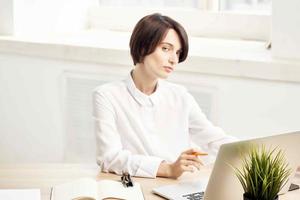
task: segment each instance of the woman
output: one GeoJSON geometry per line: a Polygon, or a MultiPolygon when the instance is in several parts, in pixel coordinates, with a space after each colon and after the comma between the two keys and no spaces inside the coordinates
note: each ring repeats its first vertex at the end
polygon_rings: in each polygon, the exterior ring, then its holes
{"type": "Polygon", "coordinates": [[[133,61],[135,67],[124,81],[115,82],[99,86],[94,93],[94,114],[97,142],[97,161],[103,171],[108,171],[120,174],[127,172],[134,176],[153,177],[159,176],[164,177],[177,178],[184,172],[199,169],[202,162],[196,154],[202,151],[208,152],[210,158],[214,158],[221,144],[233,139],[225,135],[221,129],[214,126],[207,119],[192,96],[182,86],[164,81],[175,69],[177,64],[185,60],[188,53],[188,38],[184,29],[179,23],[168,17],[157,14],[152,14],[141,19],[134,28],[130,41],[130,50],[133,61]],[[195,143],[198,148],[191,148],[195,143]]]}

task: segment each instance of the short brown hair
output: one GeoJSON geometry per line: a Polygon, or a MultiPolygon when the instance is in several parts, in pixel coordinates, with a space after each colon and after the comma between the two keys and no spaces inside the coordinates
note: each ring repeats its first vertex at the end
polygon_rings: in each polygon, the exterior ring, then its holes
{"type": "Polygon", "coordinates": [[[187,34],[185,30],[179,23],[167,16],[164,16],[158,13],[153,13],[155,14],[148,15],[142,18],[136,25],[132,33],[130,40],[130,51],[133,61],[134,65],[143,62],[144,57],[154,52],[155,49],[163,39],[169,29],[174,29],[178,35],[180,39],[181,45],[181,52],[179,58],[179,62],[183,62],[186,58],[188,54],[189,45],[188,44],[188,38],[187,34]]]}

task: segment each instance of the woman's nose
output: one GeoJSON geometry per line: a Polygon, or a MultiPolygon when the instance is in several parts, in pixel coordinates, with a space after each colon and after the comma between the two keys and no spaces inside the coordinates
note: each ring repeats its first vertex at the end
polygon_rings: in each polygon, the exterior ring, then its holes
{"type": "Polygon", "coordinates": [[[171,54],[169,58],[169,62],[173,65],[176,65],[178,62],[178,57],[176,53],[172,53],[174,54],[171,54]]]}

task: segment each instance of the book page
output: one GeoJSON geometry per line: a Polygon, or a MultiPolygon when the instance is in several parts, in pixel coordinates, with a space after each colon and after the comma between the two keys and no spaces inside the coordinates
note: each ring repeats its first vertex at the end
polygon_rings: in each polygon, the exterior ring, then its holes
{"type": "Polygon", "coordinates": [[[118,181],[106,180],[102,180],[97,182],[98,184],[98,195],[99,199],[97,200],[101,200],[107,198],[113,198],[131,200],[143,200],[144,198],[141,188],[140,184],[136,182],[134,182],[134,186],[132,187],[124,187],[122,183],[118,181]]]}
{"type": "Polygon", "coordinates": [[[95,180],[87,178],[83,178],[78,180],[59,185],[55,186],[53,189],[52,197],[51,200],[85,200],[92,199],[96,200],[97,198],[97,183],[95,180]]]}
{"type": "Polygon", "coordinates": [[[3,200],[21,200],[19,199],[26,200],[41,200],[40,191],[39,189],[0,189],[0,199],[3,200]]]}

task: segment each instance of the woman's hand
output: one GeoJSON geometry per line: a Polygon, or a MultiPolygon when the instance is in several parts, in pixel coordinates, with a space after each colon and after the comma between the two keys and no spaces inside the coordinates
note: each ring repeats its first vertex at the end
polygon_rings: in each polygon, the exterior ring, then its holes
{"type": "Polygon", "coordinates": [[[206,155],[201,152],[195,149],[190,149],[181,153],[177,160],[173,163],[168,163],[164,161],[163,161],[159,167],[157,174],[157,176],[167,177],[176,179],[177,178],[182,175],[182,173],[187,171],[192,172],[193,172],[195,167],[199,170],[202,163],[200,159],[198,158],[197,154],[202,155],[206,155]]]}

